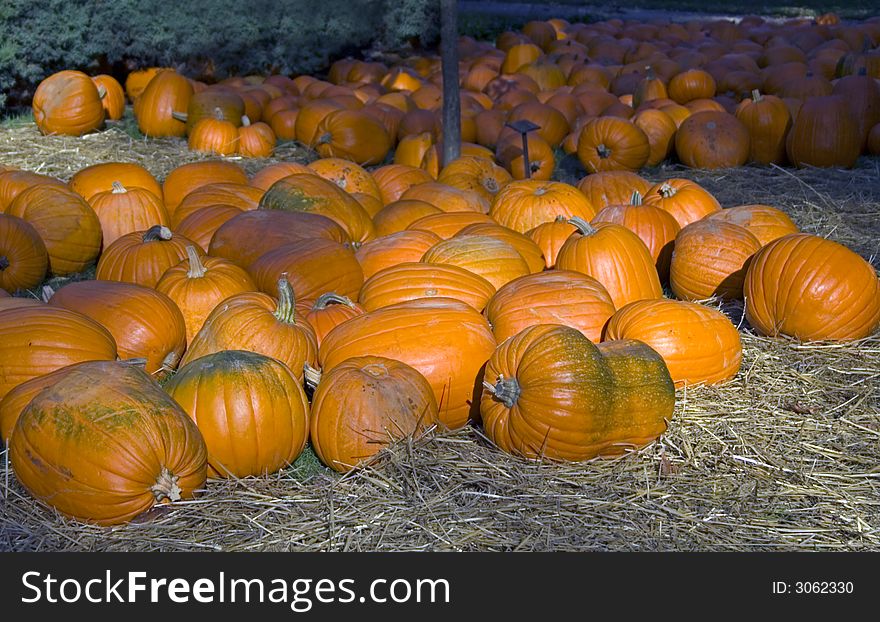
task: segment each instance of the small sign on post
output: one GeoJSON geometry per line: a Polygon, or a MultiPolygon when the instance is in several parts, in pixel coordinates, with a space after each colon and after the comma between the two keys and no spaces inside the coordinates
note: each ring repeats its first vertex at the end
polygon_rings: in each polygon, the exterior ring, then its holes
{"type": "Polygon", "coordinates": [[[522,142],[522,149],[524,164],[525,178],[530,180],[531,172],[528,148],[528,133],[541,128],[531,121],[523,119],[515,122],[504,124],[521,134],[522,142]]]}

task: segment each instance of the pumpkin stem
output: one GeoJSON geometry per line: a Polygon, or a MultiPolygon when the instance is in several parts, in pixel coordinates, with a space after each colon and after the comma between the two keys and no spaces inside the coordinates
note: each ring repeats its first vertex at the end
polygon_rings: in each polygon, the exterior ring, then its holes
{"type": "Polygon", "coordinates": [[[226,117],[223,111],[220,107],[215,107],[212,112],[215,119],[220,120],[226,120],[226,117]]]}
{"type": "Polygon", "coordinates": [[[163,358],[160,370],[167,372],[172,372],[177,366],[180,361],[181,357],[179,353],[175,351],[171,351],[163,358]]]}
{"type": "Polygon", "coordinates": [[[127,366],[139,368],[144,369],[147,363],[147,358],[139,357],[141,358],[135,358],[123,359],[119,360],[120,363],[127,366]]]}
{"type": "Polygon", "coordinates": [[[187,277],[192,279],[204,277],[207,271],[204,265],[201,261],[195,247],[191,245],[186,245],[186,251],[189,263],[189,269],[187,273],[187,277]]]}
{"type": "Polygon", "coordinates": [[[243,127],[247,127],[251,125],[251,121],[247,115],[242,115],[241,120],[242,125],[243,127]]]}
{"type": "Polygon", "coordinates": [[[41,294],[42,302],[47,303],[51,299],[55,292],[54,288],[48,285],[44,285],[41,290],[41,294]]]}
{"type": "Polygon", "coordinates": [[[555,222],[567,222],[568,218],[566,216],[562,215],[557,215],[555,218],[555,222]]]}
{"type": "Polygon", "coordinates": [[[603,144],[599,144],[597,147],[597,152],[600,157],[604,159],[611,157],[611,151],[603,144]]]}
{"type": "Polygon", "coordinates": [[[158,504],[167,500],[172,502],[180,500],[182,490],[178,485],[179,476],[175,475],[168,470],[164,465],[160,474],[157,478],[155,484],[150,488],[158,504]]]}
{"type": "Polygon", "coordinates": [[[295,324],[295,299],[293,290],[288,279],[288,272],[283,272],[277,283],[278,293],[278,302],[274,316],[280,321],[287,324],[295,324]]]}
{"type": "Polygon", "coordinates": [[[329,143],[332,141],[332,133],[328,132],[324,134],[316,141],[315,145],[321,145],[329,143]]]}
{"type": "Polygon", "coordinates": [[[664,182],[659,189],[659,194],[664,198],[669,198],[675,195],[677,191],[673,186],[665,182],[664,182]]]}
{"type": "Polygon", "coordinates": [[[630,204],[634,206],[641,206],[643,203],[643,198],[641,194],[638,190],[635,190],[631,196],[630,204]]]}
{"type": "Polygon", "coordinates": [[[752,98],[753,102],[757,103],[761,101],[762,101],[763,97],[758,89],[754,89],[751,93],[752,98]]]}
{"type": "Polygon", "coordinates": [[[186,123],[188,120],[188,114],[174,111],[172,111],[171,115],[173,119],[177,120],[181,122],[186,123]]]}
{"type": "Polygon", "coordinates": [[[350,298],[331,292],[320,295],[313,306],[313,310],[322,310],[327,308],[331,304],[341,304],[353,308],[355,306],[353,302],[350,298]]]}
{"type": "Polygon", "coordinates": [[[322,373],[320,369],[313,368],[307,361],[304,365],[304,374],[303,372],[304,383],[306,387],[313,391],[316,389],[322,377],[322,373]]]}
{"type": "Polygon", "coordinates": [[[571,217],[567,222],[575,227],[582,235],[587,236],[595,234],[597,231],[590,223],[583,219],[579,217],[571,217]]]}
{"type": "Polygon", "coordinates": [[[486,190],[493,194],[497,193],[499,191],[499,187],[497,182],[494,178],[489,178],[484,181],[483,185],[486,190]]]}
{"type": "Polygon", "coordinates": [[[108,91],[104,85],[98,85],[97,89],[98,93],[100,99],[104,99],[107,95],[108,91]]]}
{"type": "Polygon", "coordinates": [[[649,80],[654,80],[656,79],[656,75],[654,70],[652,66],[648,65],[647,65],[645,69],[646,69],[646,79],[649,80]]]}
{"type": "Polygon", "coordinates": [[[515,378],[505,378],[503,374],[500,374],[497,379],[494,385],[483,380],[483,387],[490,392],[495,400],[503,403],[505,407],[512,408],[517,402],[521,394],[521,388],[518,382],[515,378]]]}
{"type": "Polygon", "coordinates": [[[111,189],[112,194],[123,194],[129,191],[123,186],[121,182],[115,180],[112,184],[112,191],[111,189]]]}
{"type": "Polygon", "coordinates": [[[160,225],[155,225],[145,232],[142,238],[143,242],[158,241],[167,241],[172,239],[172,232],[168,227],[160,225]]]}
{"type": "Polygon", "coordinates": [[[10,263],[7,257],[5,256],[0,256],[0,271],[4,271],[6,269],[10,267],[10,263]]]}

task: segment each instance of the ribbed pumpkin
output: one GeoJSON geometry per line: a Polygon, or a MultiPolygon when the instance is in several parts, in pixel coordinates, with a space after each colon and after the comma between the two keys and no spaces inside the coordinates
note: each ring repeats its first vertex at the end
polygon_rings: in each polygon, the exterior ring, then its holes
{"type": "Polygon", "coordinates": [[[248,184],[248,177],[242,168],[233,162],[215,161],[201,161],[181,165],[172,170],[166,177],[163,183],[163,196],[169,215],[173,216],[175,210],[187,194],[205,185],[219,183],[229,183],[248,184]]]}
{"type": "Polygon", "coordinates": [[[785,148],[786,138],[792,124],[791,114],[784,101],[772,95],[763,95],[757,90],[753,90],[750,98],[743,99],[738,106],[735,113],[736,117],[744,124],[749,134],[749,160],[760,164],[783,163],[786,157],[785,148]]]}
{"type": "Polygon", "coordinates": [[[403,193],[412,186],[434,180],[428,172],[420,168],[395,164],[389,164],[371,172],[379,188],[383,202],[387,205],[400,199],[403,193]]]}
{"type": "Polygon", "coordinates": [[[576,329],[565,326],[544,324],[527,328],[498,346],[486,366],[480,410],[486,434],[501,450],[528,458],[574,461],[621,454],[632,448],[639,448],[653,441],[666,430],[668,420],[672,418],[675,399],[673,383],[661,356],[639,341],[617,341],[595,345],[576,329]]]}
{"type": "Polygon", "coordinates": [[[317,175],[293,175],[277,181],[263,196],[260,203],[260,208],[297,212],[313,213],[325,216],[336,222],[348,235],[352,241],[364,242],[375,237],[375,228],[369,215],[359,203],[335,184],[317,175]]]}
{"type": "Polygon", "coordinates": [[[164,294],[153,289],[135,284],[100,280],[87,280],[69,283],[54,293],[48,301],[49,305],[81,313],[107,329],[115,340],[119,357],[123,359],[141,358],[146,359],[146,371],[156,377],[161,377],[175,369],[182,356],[187,342],[183,315],[175,303],[164,294]]]}
{"type": "Polygon", "coordinates": [[[486,306],[486,316],[492,326],[496,339],[500,343],[527,327],[539,324],[559,324],[576,328],[596,344],[600,341],[603,327],[615,310],[611,297],[603,285],[593,278],[577,272],[553,270],[518,278],[499,289],[486,306]]]}
{"type": "Polygon", "coordinates": [[[677,74],[670,79],[667,88],[668,97],[679,104],[685,104],[693,100],[714,97],[716,89],[716,82],[709,72],[699,69],[690,69],[677,74]]]}
{"type": "Polygon", "coordinates": [[[215,87],[193,94],[186,109],[183,114],[177,113],[174,117],[185,122],[187,134],[191,134],[198,122],[206,118],[230,122],[236,127],[241,124],[241,118],[245,112],[245,105],[242,97],[230,89],[215,87]]]}
{"type": "MultiPolygon", "coordinates": [[[[186,257],[186,247],[194,242],[172,232],[166,227],[156,225],[145,231],[134,232],[120,237],[105,249],[98,262],[96,272],[97,279],[134,283],[153,288],[167,269],[177,264],[186,257]]],[[[198,252],[205,254],[202,249],[196,245],[198,252]]]]}
{"type": "Polygon", "coordinates": [[[148,190],[161,199],[163,195],[162,187],[151,173],[141,165],[133,163],[111,162],[106,162],[93,165],[80,169],[69,179],[68,186],[75,192],[91,203],[92,198],[99,193],[113,191],[113,183],[119,183],[128,189],[141,188],[148,190]]]}
{"type": "Polygon", "coordinates": [[[644,198],[651,187],[651,182],[630,171],[607,171],[589,175],[583,178],[578,182],[577,187],[587,198],[590,203],[597,211],[608,205],[621,205],[629,201],[634,191],[638,191],[644,198]]]}
{"type": "Polygon", "coordinates": [[[845,98],[852,117],[858,125],[858,133],[862,140],[862,152],[864,150],[868,134],[872,127],[880,122],[880,86],[875,79],[863,74],[847,76],[837,80],[833,87],[832,94],[841,96],[845,98]]]}
{"type": "Polygon", "coordinates": [[[171,221],[171,226],[176,228],[186,217],[205,206],[220,204],[234,206],[243,211],[256,210],[264,193],[261,189],[246,184],[232,183],[211,183],[200,187],[187,194],[175,209],[171,221]]]}
{"type": "Polygon", "coordinates": [[[858,339],[871,335],[880,324],[880,285],[874,268],[859,255],[839,243],[809,234],[789,234],[770,243],[753,256],[745,280],[746,318],[759,333],[771,336],[788,335],[804,341],[858,339]]]}
{"type": "Polygon", "coordinates": [[[319,354],[322,371],[326,374],[351,357],[368,355],[381,356],[401,361],[421,372],[431,385],[438,404],[440,422],[451,428],[461,427],[479,411],[477,401],[482,367],[495,348],[495,341],[487,321],[471,307],[459,301],[447,298],[413,300],[385,307],[347,321],[329,333],[323,341],[319,354]]]}
{"type": "Polygon", "coordinates": [[[649,141],[650,151],[646,166],[655,166],[665,160],[670,153],[674,145],[674,139],[677,128],[675,123],[670,116],[661,110],[655,109],[646,109],[639,112],[633,117],[632,122],[644,132],[649,141]]]}
{"type": "Polygon", "coordinates": [[[51,185],[63,189],[67,189],[67,184],[56,178],[47,175],[39,174],[23,170],[12,169],[0,171],[0,212],[5,212],[14,199],[21,193],[37,185],[51,185]]]}
{"type": "Polygon", "coordinates": [[[545,260],[542,251],[538,245],[526,235],[493,222],[477,223],[468,226],[459,231],[456,235],[483,235],[503,241],[513,246],[526,262],[531,273],[541,272],[545,266],[545,260]]]}
{"type": "Polygon", "coordinates": [[[664,80],[659,77],[651,66],[645,66],[645,76],[638,84],[635,90],[632,94],[632,107],[637,109],[647,102],[659,99],[667,99],[667,89],[664,80]]]}
{"type": "Polygon", "coordinates": [[[120,182],[113,182],[112,190],[98,193],[91,198],[90,203],[100,222],[104,247],[108,246],[120,237],[133,232],[145,230],[154,225],[168,226],[170,219],[161,199],[149,190],[137,187],[127,188],[120,182]]]}
{"type": "Polygon", "coordinates": [[[251,122],[246,115],[242,117],[242,124],[237,131],[237,144],[238,152],[241,156],[251,158],[267,158],[272,156],[277,142],[275,134],[273,130],[267,123],[261,122],[251,122]]]}
{"type": "Polygon", "coordinates": [[[243,477],[273,473],[293,462],[303,450],[308,436],[309,416],[306,395],[294,373],[278,360],[258,353],[238,350],[231,350],[210,354],[195,360],[181,368],[164,388],[193,420],[204,438],[208,456],[208,475],[215,477],[243,477]]]}
{"type": "Polygon", "coordinates": [[[553,175],[556,163],[553,147],[537,134],[531,133],[527,135],[528,153],[528,160],[529,166],[527,171],[521,135],[513,132],[501,132],[496,147],[496,158],[511,174],[514,180],[531,179],[537,181],[549,181],[553,175]]]}
{"type": "Polygon", "coordinates": [[[449,239],[458,234],[461,230],[474,224],[494,224],[495,222],[490,216],[477,212],[443,212],[436,214],[432,214],[419,218],[407,226],[407,230],[414,230],[434,233],[442,239],[449,239]]]}
{"type": "MultiPolygon", "coordinates": [[[[8,443],[16,422],[23,411],[34,397],[44,389],[54,384],[71,370],[75,369],[81,365],[90,365],[91,361],[65,366],[46,374],[38,376],[20,384],[8,392],[0,401],[0,442],[8,443]]],[[[138,360],[138,365],[142,362],[138,360]]]]}
{"type": "Polygon", "coordinates": [[[798,114],[786,139],[786,149],[789,160],[795,166],[807,165],[821,167],[836,167],[853,168],[860,153],[862,142],[857,123],[852,117],[844,97],[835,95],[820,97],[811,97],[805,101],[798,114]]]}
{"type": "Polygon", "coordinates": [[[127,75],[124,86],[126,94],[132,103],[142,94],[142,92],[157,73],[170,69],[165,67],[148,67],[150,68],[139,69],[132,71],[127,75]]]}
{"type": "Polygon", "coordinates": [[[60,134],[78,136],[98,129],[104,124],[105,114],[98,86],[93,83],[90,77],[79,71],[66,70],[51,75],[41,82],[34,93],[32,103],[33,117],[40,132],[44,134],[60,134]]]}
{"type": "Polygon", "coordinates": [[[100,221],[90,206],[78,195],[72,191],[49,185],[36,185],[20,193],[7,208],[6,214],[24,219],[37,231],[44,243],[49,257],[49,270],[53,275],[62,276],[82,271],[96,259],[100,251],[102,238],[100,221]]]}
{"type": "Polygon", "coordinates": [[[186,129],[186,124],[175,117],[173,113],[183,113],[187,111],[194,89],[187,79],[174,71],[169,70],[157,73],[150,81],[135,102],[135,114],[140,132],[146,136],[155,137],[171,136],[178,137],[184,136],[186,129]]]}
{"type": "Polygon", "coordinates": [[[49,260],[46,247],[36,229],[23,219],[10,215],[0,214],[0,291],[13,293],[20,289],[35,288],[41,284],[47,273],[49,260]]]}
{"type": "Polygon", "coordinates": [[[104,94],[101,98],[101,102],[105,112],[105,118],[113,120],[119,120],[124,116],[125,108],[125,94],[122,87],[116,79],[109,75],[102,74],[92,77],[92,80],[98,88],[100,95],[103,89],[104,94]]]}
{"type": "Polygon", "coordinates": [[[712,111],[704,111],[693,114],[682,123],[675,135],[675,149],[679,159],[688,167],[709,169],[741,167],[749,159],[749,132],[745,125],[734,116],[726,112],[712,111]]]}
{"type": "Polygon", "coordinates": [[[301,380],[305,363],[314,364],[317,356],[317,345],[314,330],[296,310],[296,301],[285,274],[278,281],[277,299],[259,292],[242,293],[226,299],[212,311],[190,344],[181,362],[181,367],[201,357],[226,350],[244,350],[258,353],[278,359],[286,365],[301,380]]]}
{"type": "Polygon", "coordinates": [[[353,302],[350,298],[329,292],[318,297],[304,317],[314,330],[317,343],[319,347],[324,337],[334,328],[345,321],[367,312],[360,304],[353,302]]]}
{"type": "Polygon", "coordinates": [[[421,373],[401,361],[375,356],[359,356],[346,360],[321,377],[314,394],[311,415],[311,444],[322,463],[339,472],[346,472],[376,454],[393,441],[413,435],[425,430],[438,420],[438,406],[430,384],[421,373]]]}
{"type": "Polygon", "coordinates": [[[748,229],[732,223],[714,219],[705,219],[683,227],[676,238],[670,269],[670,287],[677,297],[684,300],[701,300],[716,297],[731,299],[741,299],[743,294],[743,281],[750,259],[761,247],[761,243],[748,229]]]}
{"type": "Polygon", "coordinates": [[[650,143],[644,132],[631,121],[617,117],[603,116],[588,121],[584,126],[578,139],[577,148],[577,155],[582,165],[591,173],[606,171],[623,170],[635,171],[643,167],[650,156],[650,143]]]}
{"type": "Polygon", "coordinates": [[[661,298],[663,294],[656,268],[649,250],[636,234],[620,225],[599,222],[595,227],[580,219],[572,219],[571,223],[578,229],[561,248],[557,257],[556,268],[560,270],[571,270],[593,277],[607,289],[616,309],[634,300],[661,298]]]}
{"type": "Polygon", "coordinates": [[[91,362],[71,370],[51,386],[40,392],[21,413],[10,440],[10,459],[17,478],[33,496],[72,518],[102,525],[112,525],[126,522],[157,504],[189,498],[204,485],[206,477],[206,454],[204,442],[197,428],[175,402],[142,370],[130,364],[111,362],[91,362]]]}
{"type": "Polygon", "coordinates": [[[546,268],[554,268],[559,251],[566,241],[576,230],[575,226],[570,224],[565,216],[559,215],[552,221],[543,223],[525,233],[540,249],[544,258],[546,268]]]}
{"type": "Polygon", "coordinates": [[[201,248],[208,248],[215,232],[225,223],[243,212],[239,208],[223,204],[216,204],[202,207],[192,212],[182,219],[176,229],[179,234],[193,241],[201,248]]]}
{"type": "Polygon", "coordinates": [[[434,205],[422,200],[408,199],[401,199],[388,204],[372,217],[377,236],[384,236],[406,230],[413,223],[425,216],[445,213],[434,205]]]}
{"type": "Polygon", "coordinates": [[[422,262],[454,265],[465,269],[486,279],[497,289],[516,278],[530,273],[529,266],[513,246],[504,241],[484,235],[461,235],[440,242],[427,251],[423,257],[422,262]]]}
{"type": "Polygon", "coordinates": [[[545,222],[552,222],[559,215],[567,218],[578,217],[588,221],[597,213],[587,198],[575,188],[561,182],[529,180],[522,180],[509,183],[496,195],[488,214],[502,225],[519,232],[524,233],[545,222]]]}
{"type": "Polygon", "coordinates": [[[744,227],[750,231],[758,240],[762,247],[774,240],[792,233],[797,233],[799,229],[786,213],[776,208],[765,205],[755,204],[723,209],[709,215],[707,219],[724,221],[744,227]]]}
{"type": "Polygon", "coordinates": [[[117,356],[116,344],[111,334],[98,323],[83,315],[69,310],[40,305],[14,308],[0,311],[0,398],[17,385],[37,376],[45,374],[67,365],[90,360],[114,360],[117,356]]]}
{"type": "Polygon", "coordinates": [[[392,145],[391,140],[382,124],[366,113],[355,110],[339,110],[326,115],[317,125],[311,146],[315,148],[323,158],[338,157],[351,160],[362,165],[377,164],[383,161],[392,145]]]}
{"type": "Polygon", "coordinates": [[[362,268],[366,280],[381,270],[406,262],[419,262],[426,251],[442,240],[436,234],[428,232],[415,230],[408,230],[395,233],[375,239],[363,245],[356,250],[355,255],[362,268]]]}
{"type": "Polygon", "coordinates": [[[213,154],[224,156],[232,155],[237,153],[239,136],[237,127],[229,121],[210,117],[204,117],[195,124],[189,134],[188,141],[189,150],[200,153],[213,154]]]}
{"type": "Polygon", "coordinates": [[[278,162],[264,167],[255,173],[250,180],[250,185],[259,188],[265,192],[277,181],[292,174],[314,174],[313,170],[307,166],[296,162],[278,162]]]}
{"type": "Polygon", "coordinates": [[[636,301],[621,308],[609,319],[604,335],[604,340],[634,339],[645,343],[661,355],[676,386],[691,384],[719,384],[733,378],[739,370],[742,358],[742,348],[739,333],[729,318],[722,312],[696,303],[663,299],[636,301]]]}
{"type": "Polygon", "coordinates": [[[187,343],[191,342],[209,314],[221,302],[232,295],[256,290],[257,286],[245,270],[225,259],[208,256],[200,256],[195,246],[186,246],[187,259],[167,270],[156,285],[155,289],[170,298],[180,310],[185,323],[185,334],[187,343]]]}
{"type": "Polygon", "coordinates": [[[469,305],[477,311],[482,311],[490,298],[495,292],[495,288],[489,281],[475,273],[456,265],[425,262],[404,262],[381,270],[366,280],[360,291],[358,299],[367,311],[373,311],[380,308],[415,299],[440,297],[456,299],[469,305]]]}
{"type": "Polygon", "coordinates": [[[510,173],[490,160],[474,156],[463,156],[448,164],[442,169],[438,177],[439,182],[458,188],[468,190],[476,190],[490,203],[496,194],[513,179],[510,173]]]}
{"type": "Polygon", "coordinates": [[[605,222],[619,224],[636,233],[649,249],[662,282],[668,278],[670,264],[675,238],[680,229],[679,224],[670,213],[654,205],[643,205],[641,195],[635,191],[629,205],[610,205],[600,210],[594,218],[593,223],[605,222]]]}
{"type": "Polygon", "coordinates": [[[372,175],[357,163],[340,158],[323,158],[312,162],[307,166],[310,170],[327,180],[330,181],[349,194],[364,193],[374,197],[380,201],[382,197],[379,187],[372,175]]]}
{"type": "Polygon", "coordinates": [[[489,201],[478,193],[474,191],[460,189],[438,182],[429,182],[410,187],[401,196],[401,200],[420,200],[431,204],[445,212],[476,212],[484,214],[488,213],[490,208],[489,201]]]}
{"type": "Polygon", "coordinates": [[[713,195],[691,180],[683,179],[668,179],[649,188],[643,196],[643,203],[647,205],[654,205],[663,209],[668,212],[674,217],[681,227],[685,226],[721,209],[720,205],[713,195]]]}

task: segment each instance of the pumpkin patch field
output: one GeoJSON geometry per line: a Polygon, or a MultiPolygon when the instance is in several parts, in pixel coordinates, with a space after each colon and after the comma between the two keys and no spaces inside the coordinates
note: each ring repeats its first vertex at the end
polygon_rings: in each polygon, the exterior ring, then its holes
{"type": "Polygon", "coordinates": [[[329,59],[321,72],[196,74],[181,66],[145,66],[101,74],[70,67],[41,77],[24,112],[0,125],[0,550],[370,550],[856,551],[880,549],[880,17],[850,20],[828,13],[799,18],[527,20],[489,36],[457,38],[458,110],[443,114],[450,88],[436,46],[424,42],[329,59]]]}

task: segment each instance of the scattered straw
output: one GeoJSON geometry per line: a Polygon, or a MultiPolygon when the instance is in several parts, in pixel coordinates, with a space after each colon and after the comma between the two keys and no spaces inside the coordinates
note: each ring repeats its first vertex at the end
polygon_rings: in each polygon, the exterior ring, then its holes
{"type": "MultiPolygon", "coordinates": [[[[880,336],[848,344],[807,344],[755,336],[743,321],[744,363],[737,377],[726,386],[680,389],[674,419],[662,439],[644,450],[616,459],[564,465],[525,462],[494,449],[475,428],[442,433],[394,446],[370,466],[343,477],[323,469],[290,468],[272,476],[211,482],[197,499],[159,508],[125,527],[101,528],[68,520],[30,498],[0,460],[0,550],[738,550],[877,550],[880,545],[880,336]]],[[[762,202],[785,209],[802,229],[843,242],[877,263],[880,241],[880,178],[877,160],[863,159],[854,171],[764,168],[709,172],[670,166],[646,171],[648,178],[690,177],[714,193],[725,206],[762,202]]],[[[107,160],[139,161],[160,177],[179,163],[197,159],[178,141],[135,140],[117,128],[86,139],[41,138],[30,128],[0,131],[0,161],[67,177],[84,165],[107,160]]],[[[742,321],[742,304],[729,303],[722,306],[737,325],[742,321]]],[[[303,158],[303,150],[282,145],[277,158],[303,158]]],[[[245,162],[251,172],[265,162],[245,162]]]]}

